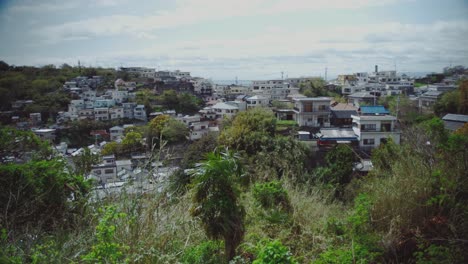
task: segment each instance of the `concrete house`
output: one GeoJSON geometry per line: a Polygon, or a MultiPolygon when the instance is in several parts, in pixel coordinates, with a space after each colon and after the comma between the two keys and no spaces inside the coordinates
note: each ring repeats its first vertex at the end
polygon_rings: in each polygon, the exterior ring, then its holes
{"type": "Polygon", "coordinates": [[[110,136],[110,140],[112,141],[116,141],[122,138],[123,138],[124,134],[124,128],[120,126],[114,126],[109,129],[110,136]]]}
{"type": "Polygon", "coordinates": [[[396,144],[400,144],[400,138],[401,132],[397,127],[397,120],[395,116],[389,115],[387,110],[382,106],[362,106],[359,110],[357,115],[352,115],[353,123],[353,130],[359,140],[359,145],[361,149],[368,150],[375,148],[388,141],[391,137],[396,144]]]}
{"type": "Polygon", "coordinates": [[[248,97],[245,100],[247,104],[247,108],[260,107],[267,107],[269,102],[268,98],[265,97],[261,95],[254,95],[256,96],[248,97]]]}
{"type": "Polygon", "coordinates": [[[330,105],[331,99],[327,97],[315,97],[313,98],[299,98],[293,99],[294,103],[294,109],[293,107],[295,121],[297,122],[299,126],[320,127],[326,127],[330,126],[330,105]]]}

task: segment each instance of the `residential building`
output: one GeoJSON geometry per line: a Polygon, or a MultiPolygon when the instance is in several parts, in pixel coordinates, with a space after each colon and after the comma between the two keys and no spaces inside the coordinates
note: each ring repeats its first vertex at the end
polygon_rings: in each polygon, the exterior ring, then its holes
{"type": "Polygon", "coordinates": [[[120,126],[114,126],[109,129],[110,136],[110,140],[113,141],[117,141],[123,138],[124,134],[124,128],[120,126]]]}
{"type": "Polygon", "coordinates": [[[211,107],[211,109],[215,112],[216,116],[216,118],[232,117],[234,116],[239,112],[239,108],[236,106],[222,102],[219,102],[211,107]]]}
{"type": "Polygon", "coordinates": [[[442,119],[444,123],[444,125],[447,130],[454,131],[463,127],[467,122],[468,124],[468,115],[452,114],[446,114],[442,119]]]}
{"type": "Polygon", "coordinates": [[[361,149],[368,150],[377,147],[381,144],[386,143],[390,137],[396,144],[400,144],[400,131],[397,127],[397,120],[395,116],[388,115],[388,111],[382,106],[362,106],[358,111],[358,115],[352,115],[353,123],[353,130],[359,140],[359,145],[361,149]]]}
{"type": "Polygon", "coordinates": [[[289,94],[289,90],[290,86],[288,83],[283,80],[262,80],[260,81],[253,81],[252,83],[252,87],[251,92],[256,95],[261,95],[265,96],[269,100],[275,100],[286,99],[287,95],[289,94]]]}
{"type": "Polygon", "coordinates": [[[94,108],[93,113],[94,111],[94,116],[96,121],[105,121],[110,119],[109,116],[109,108],[94,108]]]}
{"type": "Polygon", "coordinates": [[[297,98],[293,99],[294,103],[294,117],[299,126],[320,127],[326,127],[330,126],[330,105],[331,99],[327,97],[316,97],[312,98],[297,98]]]}
{"type": "Polygon", "coordinates": [[[101,164],[92,166],[91,171],[91,175],[98,180],[98,182],[102,184],[106,184],[111,182],[115,182],[119,180],[117,177],[117,169],[114,155],[111,155],[107,156],[103,156],[102,159],[103,160],[101,164]]]}
{"type": "Polygon", "coordinates": [[[190,140],[195,140],[199,139],[204,135],[209,133],[210,132],[209,125],[209,121],[200,121],[198,122],[194,122],[189,126],[190,130],[190,136],[189,134],[190,140]]]}
{"type": "Polygon", "coordinates": [[[37,126],[41,124],[42,122],[41,113],[30,113],[30,121],[32,126],[37,126]]]}
{"type": "Polygon", "coordinates": [[[107,108],[115,106],[116,101],[112,99],[98,99],[94,101],[94,108],[102,108],[107,107],[107,108]]]}
{"type": "Polygon", "coordinates": [[[94,109],[90,108],[92,109],[83,109],[78,111],[78,119],[82,120],[83,119],[94,119],[94,109]]]}
{"type": "Polygon", "coordinates": [[[124,108],[122,107],[113,107],[109,109],[109,115],[111,120],[119,119],[124,118],[124,108]]]}
{"type": "Polygon", "coordinates": [[[353,106],[352,104],[340,103],[334,102],[336,103],[331,104],[331,118],[330,120],[331,126],[336,127],[351,127],[352,125],[352,115],[357,115],[357,110],[358,108],[353,106]]]}
{"type": "Polygon", "coordinates": [[[52,141],[55,140],[56,134],[55,136],[56,130],[57,129],[39,129],[31,131],[41,139],[44,140],[52,141]]]}
{"type": "Polygon", "coordinates": [[[132,118],[147,122],[147,118],[146,111],[144,105],[138,105],[134,108],[133,113],[134,117],[132,118]]]}
{"type": "Polygon", "coordinates": [[[267,107],[269,103],[269,99],[261,95],[254,95],[256,96],[248,97],[245,99],[247,106],[247,108],[260,107],[267,107]]]}
{"type": "Polygon", "coordinates": [[[122,103],[123,111],[123,116],[124,118],[133,119],[134,117],[134,108],[136,107],[136,103],[130,102],[128,103],[122,103]]]}
{"type": "Polygon", "coordinates": [[[426,92],[419,97],[419,108],[424,107],[428,108],[433,106],[442,96],[444,92],[442,91],[437,91],[431,90],[426,92]]]}
{"type": "Polygon", "coordinates": [[[356,107],[360,107],[360,105],[373,104],[378,100],[377,96],[372,94],[368,92],[356,92],[358,93],[354,93],[348,96],[348,103],[349,103],[356,107]]]}

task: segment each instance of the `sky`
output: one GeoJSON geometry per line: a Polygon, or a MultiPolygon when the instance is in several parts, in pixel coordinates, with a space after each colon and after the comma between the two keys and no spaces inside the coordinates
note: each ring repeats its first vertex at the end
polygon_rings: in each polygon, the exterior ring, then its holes
{"type": "Polygon", "coordinates": [[[445,67],[451,65],[468,65],[468,0],[254,0],[156,0],[148,1],[126,0],[0,0],[0,60],[15,65],[78,64],[103,67],[138,66],[152,67],[161,70],[179,70],[192,72],[192,76],[199,76],[216,80],[244,80],[281,78],[281,71],[284,77],[317,76],[332,78],[339,74],[367,71],[373,71],[375,64],[382,70],[396,70],[402,72],[440,72],[445,67]]]}

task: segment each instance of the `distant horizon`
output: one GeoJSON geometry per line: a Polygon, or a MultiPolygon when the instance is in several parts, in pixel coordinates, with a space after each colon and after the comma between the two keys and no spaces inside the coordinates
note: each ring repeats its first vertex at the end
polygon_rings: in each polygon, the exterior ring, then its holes
{"type": "Polygon", "coordinates": [[[382,70],[391,70],[396,67],[399,72],[439,72],[447,65],[468,65],[468,0],[314,0],[246,0],[230,1],[208,0],[147,1],[113,0],[70,0],[66,1],[50,0],[7,0],[0,2],[0,33],[2,37],[0,58],[14,65],[77,64],[78,60],[84,65],[99,67],[139,66],[173,70],[178,69],[191,71],[194,75],[218,80],[229,79],[258,79],[279,78],[281,72],[290,76],[323,76],[326,68],[328,77],[346,73],[372,71],[375,64],[382,70]]]}

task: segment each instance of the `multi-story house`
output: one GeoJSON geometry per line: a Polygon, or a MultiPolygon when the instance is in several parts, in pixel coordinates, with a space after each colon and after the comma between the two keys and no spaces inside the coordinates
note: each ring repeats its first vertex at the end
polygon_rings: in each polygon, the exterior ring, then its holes
{"type": "Polygon", "coordinates": [[[331,99],[327,97],[315,97],[313,98],[297,98],[293,99],[294,105],[293,112],[294,110],[294,118],[299,126],[320,127],[330,127],[330,116],[331,112],[330,109],[330,105],[331,99]]]}
{"type": "Polygon", "coordinates": [[[109,115],[111,120],[119,119],[124,118],[124,111],[123,107],[113,107],[109,109],[109,115]]]}
{"type": "Polygon", "coordinates": [[[90,108],[92,109],[85,109],[79,110],[78,115],[78,117],[80,120],[85,119],[94,119],[94,109],[90,108]]]}
{"type": "Polygon", "coordinates": [[[110,136],[110,140],[112,141],[116,141],[120,139],[124,136],[124,128],[120,126],[114,126],[109,129],[110,136]]]}
{"type": "Polygon", "coordinates": [[[396,144],[400,144],[400,131],[397,127],[397,118],[388,114],[389,112],[382,106],[363,106],[358,109],[358,114],[351,116],[353,120],[353,131],[358,136],[360,149],[371,149],[377,147],[381,144],[386,143],[390,137],[396,144]]]}
{"type": "Polygon", "coordinates": [[[141,120],[146,122],[147,121],[147,117],[146,112],[144,105],[137,105],[133,110],[134,119],[136,119],[141,120]]]}
{"type": "Polygon", "coordinates": [[[110,155],[108,156],[103,156],[102,159],[102,163],[97,165],[92,166],[91,171],[91,175],[98,179],[99,182],[103,184],[118,181],[117,174],[117,167],[115,161],[115,157],[114,155],[110,155]]]}
{"type": "Polygon", "coordinates": [[[283,80],[264,80],[260,81],[253,81],[252,83],[252,87],[251,92],[256,95],[262,95],[266,97],[270,100],[277,100],[286,99],[286,98],[289,93],[289,89],[290,87],[289,83],[288,83],[283,80]]]}
{"type": "Polygon", "coordinates": [[[136,103],[130,102],[126,103],[122,103],[123,110],[123,114],[124,118],[133,119],[134,117],[134,108],[136,107],[136,103]]]}
{"type": "Polygon", "coordinates": [[[96,121],[104,121],[109,120],[109,108],[108,108],[102,107],[104,108],[94,108],[94,116],[96,121]]]}
{"type": "Polygon", "coordinates": [[[94,107],[96,108],[111,107],[115,106],[115,100],[111,99],[98,99],[94,101],[94,107]]]}
{"type": "Polygon", "coordinates": [[[254,95],[256,96],[249,97],[245,99],[247,104],[247,108],[260,107],[267,107],[269,102],[268,98],[265,97],[261,95],[254,95]]]}
{"type": "Polygon", "coordinates": [[[229,104],[223,102],[219,102],[211,107],[211,108],[216,115],[216,118],[232,117],[236,115],[239,111],[239,107],[229,104]]]}

